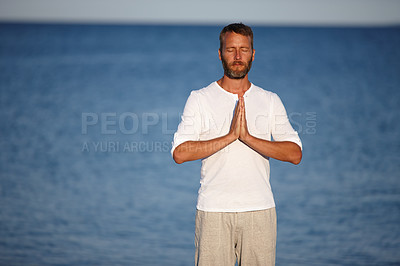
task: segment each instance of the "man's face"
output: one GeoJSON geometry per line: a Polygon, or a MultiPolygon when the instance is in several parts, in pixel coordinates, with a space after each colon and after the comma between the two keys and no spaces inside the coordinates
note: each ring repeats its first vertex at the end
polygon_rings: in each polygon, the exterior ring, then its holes
{"type": "Polygon", "coordinates": [[[254,55],[255,51],[251,49],[251,41],[249,37],[234,33],[235,32],[228,32],[225,34],[225,38],[222,50],[223,51],[219,50],[219,56],[224,68],[224,72],[226,76],[232,79],[243,79],[251,69],[252,62],[254,59],[254,55]]]}

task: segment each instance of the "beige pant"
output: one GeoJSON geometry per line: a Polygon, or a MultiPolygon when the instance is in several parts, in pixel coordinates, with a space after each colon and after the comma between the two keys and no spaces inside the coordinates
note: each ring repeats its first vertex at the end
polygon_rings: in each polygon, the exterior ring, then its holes
{"type": "Polygon", "coordinates": [[[196,245],[195,266],[234,266],[237,258],[238,266],[270,266],[275,265],[276,239],[276,213],[275,208],[265,210],[246,212],[228,213],[230,212],[206,212],[198,210],[196,216],[195,247],[196,245]]]}

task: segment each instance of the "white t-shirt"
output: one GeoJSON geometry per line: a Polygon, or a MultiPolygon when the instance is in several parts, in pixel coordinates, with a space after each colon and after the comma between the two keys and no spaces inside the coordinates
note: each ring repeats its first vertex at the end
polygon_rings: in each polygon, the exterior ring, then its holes
{"type": "MultiPolygon", "coordinates": [[[[197,204],[197,210],[216,212],[239,212],[260,210],[275,207],[274,200],[269,180],[270,176],[269,158],[264,157],[237,139],[223,149],[208,157],[202,159],[200,187],[197,204]]],[[[219,86],[217,82],[213,82],[209,86],[199,90],[192,91],[186,103],[180,124],[174,136],[171,153],[172,154],[177,146],[187,141],[210,140],[227,134],[229,131],[235,107],[239,95],[230,93],[219,86]]],[[[286,111],[278,95],[251,84],[250,88],[245,92],[244,97],[248,130],[250,134],[260,139],[271,140],[271,135],[274,141],[291,141],[302,147],[302,145],[297,133],[292,127],[287,117],[286,111]]]]}

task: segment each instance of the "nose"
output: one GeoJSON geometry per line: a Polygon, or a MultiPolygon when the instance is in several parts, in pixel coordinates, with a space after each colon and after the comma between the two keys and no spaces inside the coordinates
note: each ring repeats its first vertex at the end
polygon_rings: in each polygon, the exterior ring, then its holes
{"type": "Polygon", "coordinates": [[[240,60],[241,58],[240,50],[236,50],[235,55],[235,60],[240,60]]]}

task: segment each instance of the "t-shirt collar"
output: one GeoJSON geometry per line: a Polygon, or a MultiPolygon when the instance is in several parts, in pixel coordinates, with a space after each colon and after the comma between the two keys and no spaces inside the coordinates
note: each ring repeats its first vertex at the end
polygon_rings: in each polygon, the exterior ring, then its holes
{"type": "MultiPolygon", "coordinates": [[[[222,91],[226,94],[233,98],[238,99],[238,94],[236,94],[229,92],[221,87],[216,80],[215,82],[214,82],[218,89],[222,91]]],[[[251,91],[254,85],[252,84],[254,83],[249,83],[251,84],[250,88],[246,91],[245,92],[243,96],[246,97],[248,96],[251,91]]]]}

